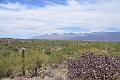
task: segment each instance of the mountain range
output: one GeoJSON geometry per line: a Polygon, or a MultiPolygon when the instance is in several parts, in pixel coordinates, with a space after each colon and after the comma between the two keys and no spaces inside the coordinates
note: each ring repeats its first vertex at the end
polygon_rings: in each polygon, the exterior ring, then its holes
{"type": "Polygon", "coordinates": [[[120,41],[120,32],[93,32],[89,33],[66,33],[60,34],[56,33],[48,34],[37,36],[32,37],[32,39],[39,39],[54,40],[78,40],[93,41],[120,41]]]}

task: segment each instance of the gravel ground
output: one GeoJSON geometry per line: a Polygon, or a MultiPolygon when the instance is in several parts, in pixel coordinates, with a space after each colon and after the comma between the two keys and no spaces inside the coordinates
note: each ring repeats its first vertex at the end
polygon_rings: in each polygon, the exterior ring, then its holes
{"type": "Polygon", "coordinates": [[[19,77],[17,77],[12,79],[6,78],[1,80],[53,80],[55,79],[51,78],[46,77],[43,79],[39,77],[27,78],[19,77]]]}

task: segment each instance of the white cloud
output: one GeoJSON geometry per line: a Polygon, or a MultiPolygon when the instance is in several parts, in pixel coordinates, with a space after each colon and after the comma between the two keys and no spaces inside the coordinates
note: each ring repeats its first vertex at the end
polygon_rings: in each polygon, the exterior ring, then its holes
{"type": "Polygon", "coordinates": [[[4,32],[12,34],[19,34],[23,35],[24,31],[26,34],[24,35],[28,35],[32,33],[34,34],[32,35],[37,35],[46,33],[50,33],[59,32],[57,33],[66,32],[63,30],[59,30],[59,28],[60,28],[79,27],[84,29],[84,28],[88,30],[88,32],[99,31],[106,31],[110,28],[113,28],[120,29],[120,8],[120,1],[118,0],[98,0],[98,2],[94,3],[88,2],[82,3],[78,2],[75,0],[68,0],[67,5],[60,5],[52,3],[51,4],[53,5],[48,5],[44,7],[36,7],[30,8],[27,6],[18,3],[0,4],[0,32],[4,32]]]}

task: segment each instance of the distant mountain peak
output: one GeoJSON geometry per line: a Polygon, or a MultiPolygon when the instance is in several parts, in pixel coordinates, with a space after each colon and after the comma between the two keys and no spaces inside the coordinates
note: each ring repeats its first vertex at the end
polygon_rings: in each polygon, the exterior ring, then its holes
{"type": "Polygon", "coordinates": [[[84,33],[76,33],[70,32],[72,33],[64,33],[62,34],[54,33],[46,35],[36,36],[31,39],[40,39],[55,40],[79,40],[94,41],[120,41],[120,32],[98,32],[84,33]]]}

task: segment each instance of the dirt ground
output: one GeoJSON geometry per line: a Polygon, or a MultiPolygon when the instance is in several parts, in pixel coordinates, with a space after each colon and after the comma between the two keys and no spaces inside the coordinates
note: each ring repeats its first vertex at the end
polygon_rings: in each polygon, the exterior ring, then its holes
{"type": "Polygon", "coordinates": [[[19,77],[17,77],[12,79],[6,78],[1,80],[56,80],[54,78],[50,78],[46,77],[43,79],[39,77],[27,78],[19,77]]]}

